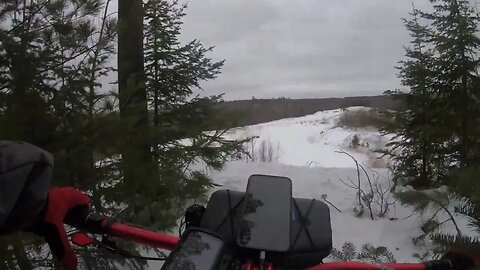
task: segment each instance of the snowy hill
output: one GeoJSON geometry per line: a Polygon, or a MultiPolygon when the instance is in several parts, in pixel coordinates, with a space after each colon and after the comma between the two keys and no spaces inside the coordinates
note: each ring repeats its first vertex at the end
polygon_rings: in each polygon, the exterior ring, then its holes
{"type": "MultiPolygon", "coordinates": [[[[370,243],[377,247],[386,246],[399,262],[412,262],[420,260],[414,254],[423,254],[423,250],[429,247],[418,247],[413,244],[412,238],[422,235],[421,226],[426,218],[419,214],[412,214],[412,209],[399,205],[388,191],[391,186],[386,159],[379,159],[374,150],[384,147],[389,138],[382,137],[375,128],[343,128],[336,125],[343,110],[333,110],[320,112],[303,117],[286,119],[235,129],[228,135],[232,138],[257,137],[250,146],[252,155],[257,155],[266,144],[275,157],[268,162],[246,161],[230,161],[223,170],[218,172],[209,172],[212,179],[223,188],[245,191],[247,179],[251,174],[269,174],[289,177],[293,182],[293,193],[295,197],[312,198],[320,200],[326,199],[340,210],[330,207],[334,247],[339,249],[347,241],[353,242],[359,249],[363,244],[370,243]],[[370,216],[366,210],[359,218],[354,210],[357,200],[357,190],[346,185],[351,185],[350,179],[357,180],[357,172],[355,162],[347,155],[338,153],[339,149],[347,152],[367,168],[368,174],[385,193],[385,198],[390,203],[388,212],[382,217],[375,216],[375,220],[371,220],[370,216]],[[358,147],[352,147],[353,136],[358,136],[358,147]]],[[[352,107],[348,111],[369,110],[363,107],[352,107]]],[[[362,181],[362,188],[368,189],[365,177],[362,181]]],[[[378,211],[379,205],[374,205],[374,211],[378,211]]],[[[447,223],[446,230],[453,230],[447,223]]]]}
{"type": "MultiPolygon", "coordinates": [[[[344,111],[340,109],[337,110],[324,111],[298,118],[291,118],[279,120],[267,123],[250,126],[234,130],[232,136],[238,138],[254,136],[259,136],[255,141],[255,146],[258,150],[262,142],[266,142],[274,147],[274,151],[278,152],[278,163],[288,165],[300,166],[331,167],[354,167],[355,165],[349,157],[335,152],[339,150],[344,150],[350,153],[359,161],[368,165],[373,165],[370,163],[379,163],[376,159],[377,155],[371,151],[384,147],[388,139],[380,136],[378,130],[371,128],[365,128],[353,130],[337,127],[337,120],[344,111]],[[354,134],[358,136],[361,144],[369,146],[356,149],[350,147],[354,134]]],[[[351,111],[367,110],[370,108],[360,107],[351,107],[346,110],[351,111]]],[[[385,163],[380,167],[385,167],[385,163]]]]}

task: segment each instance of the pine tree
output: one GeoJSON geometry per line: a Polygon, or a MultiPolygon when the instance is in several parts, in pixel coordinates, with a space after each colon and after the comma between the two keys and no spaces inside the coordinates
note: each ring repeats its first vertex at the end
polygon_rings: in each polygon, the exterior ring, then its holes
{"type": "Polygon", "coordinates": [[[387,126],[382,130],[382,134],[395,133],[393,140],[388,144],[386,154],[391,156],[395,163],[394,172],[394,180],[406,184],[411,184],[417,187],[428,187],[445,176],[449,160],[442,147],[444,141],[443,128],[440,124],[438,117],[439,110],[436,105],[435,86],[436,73],[434,55],[434,51],[429,45],[431,30],[429,26],[421,24],[419,16],[420,11],[414,8],[411,14],[412,20],[404,20],[405,25],[412,38],[412,47],[405,48],[407,60],[400,61],[399,74],[403,85],[409,88],[409,92],[395,91],[386,92],[392,97],[402,102],[403,108],[399,111],[394,113],[395,122],[387,126]]]}
{"type": "Polygon", "coordinates": [[[467,0],[444,0],[442,1],[434,1],[434,13],[422,12],[421,16],[430,21],[435,30],[431,35],[431,43],[436,51],[435,61],[438,69],[435,88],[443,114],[443,124],[445,129],[449,130],[452,134],[450,150],[455,155],[460,167],[467,167],[479,154],[472,151],[478,147],[478,134],[474,131],[480,122],[476,116],[480,113],[479,108],[480,91],[477,86],[479,65],[478,54],[480,47],[480,40],[477,35],[480,18],[467,0]]]}
{"type": "MultiPolygon", "coordinates": [[[[433,235],[432,239],[443,246],[458,246],[468,244],[477,245],[476,239],[463,236],[454,221],[454,217],[447,208],[452,196],[465,203],[461,206],[457,207],[456,211],[469,217],[471,227],[476,228],[480,225],[478,211],[478,191],[474,187],[478,185],[476,180],[479,164],[479,144],[480,106],[478,77],[480,40],[477,36],[479,21],[478,15],[466,0],[431,0],[434,9],[431,13],[414,10],[414,19],[405,23],[413,39],[414,49],[407,49],[407,61],[403,61],[400,74],[403,84],[411,89],[408,93],[394,92],[393,96],[401,99],[406,109],[396,114],[397,126],[388,128],[383,131],[397,133],[396,141],[389,144],[396,160],[395,172],[397,179],[406,180],[419,179],[423,184],[416,186],[430,187],[440,184],[448,184],[451,192],[447,194],[433,193],[428,195],[419,190],[397,195],[404,203],[413,204],[418,211],[422,211],[433,204],[446,212],[457,229],[457,235],[433,235]],[[425,26],[419,25],[420,20],[425,26]]],[[[430,222],[424,226],[429,233],[434,232],[441,223],[430,222]]]]}
{"type": "Polygon", "coordinates": [[[178,206],[200,198],[211,185],[210,179],[201,171],[191,169],[192,164],[202,164],[214,169],[220,169],[231,154],[240,151],[243,142],[231,141],[224,138],[226,131],[219,128],[225,126],[224,121],[220,116],[217,104],[222,101],[220,96],[200,97],[194,91],[200,90],[202,81],[213,79],[219,74],[223,61],[214,62],[205,55],[214,48],[206,48],[199,42],[195,40],[183,45],[177,40],[180,33],[181,20],[184,15],[185,6],[181,6],[176,2],[152,0],[145,3],[145,23],[144,27],[146,80],[148,103],[152,113],[151,118],[153,125],[151,137],[155,159],[158,164],[158,180],[148,182],[148,186],[141,191],[141,195],[130,201],[129,209],[126,218],[135,220],[136,223],[155,228],[163,228],[173,226],[182,213],[177,211],[178,206]]]}
{"type": "MultiPolygon", "coordinates": [[[[109,191],[104,182],[112,180],[111,176],[117,174],[117,168],[96,165],[97,158],[111,155],[115,144],[111,142],[118,130],[115,126],[115,116],[111,95],[102,91],[99,79],[113,70],[108,64],[108,60],[114,52],[113,46],[116,35],[116,22],[107,12],[109,1],[91,0],[80,1],[58,0],[56,1],[4,1],[0,6],[1,23],[0,30],[0,121],[0,139],[24,140],[40,146],[53,153],[55,158],[53,185],[72,185],[91,193],[92,201],[97,211],[101,212],[105,210],[101,200],[110,199],[104,196],[109,191]]],[[[28,269],[38,266],[54,266],[51,257],[45,257],[46,252],[38,248],[45,246],[44,241],[23,234],[6,238],[0,245],[1,266],[7,269],[28,269]]],[[[106,269],[115,269],[112,260],[98,261],[97,266],[106,269]]],[[[86,262],[92,259],[91,254],[85,253],[82,259],[86,262]]]]}
{"type": "MultiPolygon", "coordinates": [[[[480,94],[478,69],[480,63],[479,59],[480,41],[478,34],[480,19],[477,12],[471,7],[468,1],[460,0],[452,0],[448,1],[442,1],[434,5],[435,11],[431,14],[422,14],[425,18],[431,20],[437,31],[432,37],[432,43],[438,49],[437,64],[440,71],[437,77],[439,94],[442,99],[441,105],[444,109],[444,119],[443,126],[452,132],[452,137],[448,144],[448,151],[454,155],[457,163],[454,169],[449,172],[448,183],[453,193],[464,203],[456,207],[456,211],[469,217],[469,226],[478,232],[480,223],[479,207],[480,207],[478,184],[477,178],[480,166],[479,160],[480,136],[479,130],[480,120],[478,116],[480,112],[480,94]]],[[[443,249],[448,248],[460,249],[465,251],[478,250],[480,246],[477,237],[441,235],[434,236],[435,242],[439,243],[443,249]]]]}
{"type": "MultiPolygon", "coordinates": [[[[128,207],[116,217],[159,229],[167,229],[175,226],[185,204],[200,197],[212,183],[203,172],[189,169],[192,164],[204,163],[210,168],[219,169],[230,155],[241,149],[242,142],[235,142],[224,139],[226,125],[218,112],[220,96],[198,97],[194,93],[200,86],[201,81],[216,78],[223,62],[213,62],[205,55],[213,48],[205,48],[196,40],[182,46],[177,39],[180,29],[169,35],[174,43],[161,36],[172,29],[164,21],[180,24],[182,15],[174,16],[178,9],[164,1],[156,4],[168,8],[158,13],[164,20],[154,28],[146,28],[145,33],[155,35],[165,43],[156,49],[147,37],[146,67],[161,67],[161,73],[148,72],[149,102],[156,129],[149,129],[148,118],[141,119],[142,109],[135,104],[139,99],[130,102],[125,117],[125,90],[118,95],[105,92],[105,85],[99,84],[100,78],[116,70],[108,64],[108,60],[114,53],[114,42],[117,32],[116,23],[107,12],[109,0],[57,0],[53,1],[5,1],[0,6],[0,44],[0,138],[23,140],[39,145],[55,155],[54,185],[74,185],[89,193],[96,211],[112,216],[120,210],[120,205],[128,207]],[[134,143],[124,149],[126,135],[133,136],[134,143]],[[154,145],[155,161],[143,153],[150,153],[150,148],[145,145],[154,145]],[[151,160],[151,166],[140,166],[135,160],[151,160]],[[159,65],[166,59],[172,59],[167,66],[159,65]],[[119,155],[131,150],[129,157],[119,155]],[[129,172],[134,172],[139,178],[133,178],[129,172]],[[151,177],[158,173],[160,179],[151,177]]],[[[39,266],[54,266],[54,262],[42,252],[43,242],[25,237],[6,239],[0,245],[0,256],[8,260],[0,260],[0,266],[7,268],[29,268],[39,266]]],[[[84,266],[88,269],[99,267],[103,269],[116,268],[111,258],[104,255],[102,260],[92,259],[93,252],[80,252],[84,266]]],[[[145,264],[116,260],[117,265],[125,263],[129,269],[139,269],[145,264]]],[[[153,1],[146,7],[154,7],[153,1]]],[[[122,89],[139,90],[135,87],[122,89]]],[[[156,14],[148,18],[158,18],[156,14]]]]}
{"type": "Polygon", "coordinates": [[[477,69],[479,64],[478,55],[480,40],[476,35],[478,28],[479,18],[466,0],[433,1],[434,11],[429,13],[414,9],[414,19],[405,23],[412,36],[414,48],[407,48],[407,60],[401,62],[400,76],[404,85],[410,88],[406,94],[398,91],[389,93],[404,102],[405,110],[396,114],[396,126],[387,127],[383,133],[396,133],[395,141],[389,143],[390,150],[386,151],[398,162],[395,168],[395,176],[417,186],[429,186],[445,182],[449,173],[457,167],[465,167],[478,163],[479,135],[479,94],[477,69]],[[419,24],[420,19],[424,25],[419,24]]]}

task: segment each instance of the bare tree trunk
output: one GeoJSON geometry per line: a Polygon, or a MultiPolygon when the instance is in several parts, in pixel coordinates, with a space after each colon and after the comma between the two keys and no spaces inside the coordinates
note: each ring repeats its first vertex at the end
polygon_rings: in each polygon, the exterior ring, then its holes
{"type": "Polygon", "coordinates": [[[118,0],[118,71],[120,114],[122,120],[122,124],[125,129],[125,139],[121,149],[122,155],[124,182],[131,192],[135,192],[135,187],[138,187],[138,183],[150,179],[152,175],[153,167],[152,155],[149,142],[149,126],[147,101],[145,81],[143,36],[143,4],[142,0],[118,0]]]}
{"type": "Polygon", "coordinates": [[[462,104],[461,109],[462,107],[461,120],[461,135],[460,158],[460,163],[461,167],[466,167],[468,162],[468,149],[470,144],[469,139],[469,129],[468,125],[470,116],[469,113],[469,102],[467,84],[467,80],[466,75],[462,75],[462,104]]]}
{"type": "MultiPolygon", "coordinates": [[[[470,116],[469,114],[469,110],[468,83],[468,70],[463,66],[461,78],[461,83],[460,104],[458,104],[460,108],[460,158],[460,167],[466,167],[469,157],[468,153],[468,149],[470,144],[469,139],[469,129],[468,125],[470,116]]],[[[462,61],[466,61],[469,57],[466,57],[466,51],[465,44],[462,43],[460,46],[460,50],[462,61]]],[[[454,11],[455,12],[454,16],[459,16],[460,11],[458,7],[458,3],[457,0],[453,0],[453,4],[455,8],[454,11]]],[[[461,38],[459,42],[463,42],[461,38]]]]}
{"type": "MultiPolygon", "coordinates": [[[[159,108],[160,104],[159,103],[159,89],[156,87],[154,87],[154,126],[157,127],[159,123],[159,108]]],[[[154,65],[154,71],[155,81],[159,81],[159,64],[157,61],[154,65]]],[[[154,54],[158,53],[157,52],[158,46],[157,48],[158,43],[158,39],[156,35],[154,37],[154,54]]],[[[154,13],[155,18],[157,16],[157,12],[155,8],[154,13]]]]}
{"type": "Polygon", "coordinates": [[[144,124],[148,121],[147,98],[146,100],[145,81],[144,61],[143,38],[143,4],[141,0],[119,0],[118,13],[118,25],[119,29],[118,36],[118,74],[120,101],[120,112],[122,117],[129,117],[136,116],[138,124],[144,124]]]}

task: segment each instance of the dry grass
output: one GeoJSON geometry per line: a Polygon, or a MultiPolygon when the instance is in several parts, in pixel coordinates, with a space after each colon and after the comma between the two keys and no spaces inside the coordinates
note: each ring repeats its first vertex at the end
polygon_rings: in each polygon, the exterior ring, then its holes
{"type": "Polygon", "coordinates": [[[347,110],[342,113],[337,121],[336,126],[341,127],[353,128],[372,127],[377,128],[381,128],[393,122],[393,118],[387,113],[379,111],[375,109],[363,109],[361,110],[347,110]]]}

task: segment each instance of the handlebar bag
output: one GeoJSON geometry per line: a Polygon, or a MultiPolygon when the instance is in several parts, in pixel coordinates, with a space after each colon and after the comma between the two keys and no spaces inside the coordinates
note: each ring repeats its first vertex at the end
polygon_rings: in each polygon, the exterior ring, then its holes
{"type": "MultiPolygon", "coordinates": [[[[291,241],[289,250],[280,257],[282,266],[288,268],[306,268],[321,263],[323,259],[329,255],[332,248],[332,236],[329,207],[323,202],[312,199],[293,198],[292,205],[291,222],[291,241]]],[[[222,236],[226,242],[235,245],[240,226],[239,227],[243,206],[244,192],[225,190],[219,190],[212,194],[202,219],[200,227],[214,232],[222,236]]]]}

